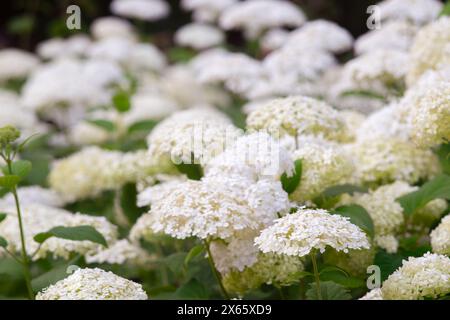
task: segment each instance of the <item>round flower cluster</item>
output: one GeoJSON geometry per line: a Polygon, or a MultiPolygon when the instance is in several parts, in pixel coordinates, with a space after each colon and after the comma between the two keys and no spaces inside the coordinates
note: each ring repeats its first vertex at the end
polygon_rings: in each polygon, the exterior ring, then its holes
{"type": "Polygon", "coordinates": [[[349,222],[348,219],[338,215],[332,215],[325,210],[319,209],[301,209],[295,213],[291,214],[279,219],[271,226],[263,230],[260,235],[255,240],[261,251],[265,253],[275,253],[301,257],[309,254],[314,250],[318,250],[323,253],[328,246],[338,251],[348,252],[351,249],[369,249],[370,245],[364,232],[356,226],[349,222]]]}
{"type": "Polygon", "coordinates": [[[170,11],[170,7],[165,1],[159,0],[114,0],[111,4],[111,11],[116,14],[120,16],[141,20],[148,21],[152,21],[161,19],[169,15],[170,11]]]}
{"type": "Polygon", "coordinates": [[[195,21],[204,22],[212,22],[216,21],[222,12],[228,7],[236,3],[239,0],[217,0],[213,1],[207,0],[182,0],[181,4],[184,9],[189,11],[193,11],[193,17],[195,21]]]}
{"type": "Polygon", "coordinates": [[[171,163],[157,160],[146,151],[140,151],[132,153],[124,153],[116,151],[111,151],[103,150],[97,147],[88,147],[72,155],[55,163],[49,175],[49,181],[51,188],[59,193],[69,201],[74,201],[80,199],[94,197],[104,191],[109,190],[114,190],[129,182],[135,182],[142,178],[157,172],[171,172],[174,170],[171,163]]]}
{"type": "Polygon", "coordinates": [[[449,216],[444,217],[438,226],[432,231],[430,235],[433,252],[446,255],[450,255],[450,214],[449,216]]]}
{"type": "Polygon", "coordinates": [[[219,45],[223,42],[224,38],[223,32],[219,29],[215,27],[210,25],[197,23],[186,25],[178,30],[175,35],[175,41],[178,45],[182,46],[191,47],[198,50],[202,50],[208,48],[219,45]]]}
{"type": "Polygon", "coordinates": [[[440,166],[436,155],[429,149],[419,149],[413,143],[392,137],[388,140],[381,137],[374,137],[360,141],[348,146],[348,150],[355,160],[355,167],[354,178],[355,182],[370,185],[374,185],[392,182],[398,180],[404,181],[412,184],[422,179],[431,178],[441,171],[440,166]]]}
{"type": "Polygon", "coordinates": [[[113,273],[96,268],[94,269],[87,268],[76,270],[73,274],[38,293],[35,300],[147,300],[148,298],[141,285],[118,276],[113,273]]]}
{"type": "Polygon", "coordinates": [[[389,276],[387,280],[383,282],[382,289],[382,295],[384,300],[415,300],[427,298],[437,298],[450,293],[450,260],[447,256],[435,254],[427,253],[424,256],[416,258],[411,256],[408,260],[404,260],[402,266],[389,276]]]}
{"type": "Polygon", "coordinates": [[[267,131],[273,135],[279,137],[287,134],[295,137],[303,135],[311,135],[322,136],[327,139],[340,141],[345,135],[345,123],[341,118],[339,112],[327,104],[316,99],[300,96],[295,96],[286,98],[274,99],[261,106],[249,114],[247,120],[247,128],[251,130],[263,130],[267,131]]]}
{"type": "Polygon", "coordinates": [[[300,159],[302,162],[302,171],[301,182],[294,192],[290,196],[293,200],[303,202],[301,201],[312,200],[327,188],[335,185],[342,184],[350,180],[354,169],[352,161],[342,150],[339,146],[331,143],[323,142],[318,142],[311,139],[299,139],[299,148],[293,152],[292,156],[295,160],[300,159]]]}
{"type": "Polygon", "coordinates": [[[21,79],[25,78],[34,70],[38,67],[39,61],[34,55],[24,51],[16,49],[4,49],[0,51],[0,83],[10,80],[15,79],[21,79]]]}
{"type": "MultiPolygon", "coordinates": [[[[22,205],[22,218],[24,230],[26,230],[25,239],[27,249],[31,252],[37,252],[33,258],[35,260],[51,255],[55,257],[69,258],[71,253],[77,253],[82,255],[95,253],[101,250],[101,245],[88,241],[77,241],[55,238],[50,238],[44,242],[41,247],[33,238],[35,235],[48,231],[54,227],[71,227],[88,225],[93,227],[102,234],[106,241],[110,244],[114,243],[117,238],[117,227],[109,222],[105,217],[97,217],[78,213],[74,214],[64,210],[36,204],[31,204],[27,205],[22,205]]],[[[8,242],[8,250],[15,252],[20,252],[21,248],[21,240],[16,210],[15,206],[3,207],[0,210],[8,214],[6,219],[0,223],[0,233],[8,242]]]]}
{"type": "MultiPolygon", "coordinates": [[[[56,191],[50,189],[46,189],[39,186],[29,186],[27,187],[21,187],[17,189],[18,196],[22,205],[26,205],[39,204],[44,205],[50,207],[63,207],[66,202],[56,191]]],[[[13,206],[15,205],[15,200],[13,194],[9,193],[2,198],[0,198],[0,207],[13,206]]]]}
{"type": "Polygon", "coordinates": [[[425,72],[430,69],[436,70],[449,64],[450,37],[448,30],[450,27],[450,17],[443,16],[442,17],[419,30],[417,35],[411,48],[411,52],[409,60],[409,70],[407,76],[407,81],[409,86],[413,85],[420,77],[425,72]]]}
{"type": "Polygon", "coordinates": [[[385,21],[395,20],[396,21],[409,21],[414,24],[421,25],[428,23],[437,17],[440,12],[442,7],[442,3],[436,0],[385,0],[376,5],[379,7],[381,19],[385,21]]]}

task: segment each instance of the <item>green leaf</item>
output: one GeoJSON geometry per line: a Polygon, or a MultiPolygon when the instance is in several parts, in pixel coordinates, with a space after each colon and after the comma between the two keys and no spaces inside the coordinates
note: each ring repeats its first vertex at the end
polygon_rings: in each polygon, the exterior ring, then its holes
{"type": "Polygon", "coordinates": [[[386,98],[383,96],[377,93],[371,91],[365,90],[350,90],[345,92],[344,92],[340,95],[343,97],[351,96],[355,96],[373,99],[377,99],[379,100],[386,101],[386,98]]]}
{"type": "Polygon", "coordinates": [[[185,174],[189,179],[194,180],[199,180],[202,178],[203,174],[203,170],[200,164],[188,164],[182,163],[180,164],[175,165],[179,172],[185,174]]]}
{"type": "Polygon", "coordinates": [[[185,267],[187,267],[190,261],[194,258],[200,254],[204,251],[204,246],[202,245],[197,245],[190,250],[185,259],[184,262],[185,267]]]}
{"type": "Polygon", "coordinates": [[[37,277],[32,280],[32,287],[34,292],[38,292],[47,287],[69,276],[68,268],[73,265],[77,265],[80,261],[80,256],[78,256],[73,259],[61,265],[54,267],[49,271],[44,273],[37,277]]]}
{"type": "Polygon", "coordinates": [[[135,184],[130,183],[123,186],[121,190],[120,197],[120,203],[124,214],[127,218],[130,223],[134,224],[141,215],[145,212],[146,208],[141,208],[137,206],[137,190],[135,184]]]}
{"type": "Polygon", "coordinates": [[[144,120],[132,124],[128,129],[128,133],[133,134],[131,133],[142,132],[149,133],[157,124],[158,122],[154,120],[144,120]]]}
{"type": "Polygon", "coordinates": [[[338,185],[327,188],[323,193],[324,196],[329,197],[334,197],[347,193],[351,195],[357,192],[364,193],[368,191],[368,189],[367,188],[349,184],[344,184],[342,185],[338,185]]]}
{"type": "Polygon", "coordinates": [[[6,218],[8,214],[5,213],[1,213],[0,211],[0,222],[1,222],[6,218]]]}
{"type": "Polygon", "coordinates": [[[324,281],[331,281],[347,288],[357,288],[364,287],[365,283],[365,281],[361,279],[347,275],[340,270],[338,272],[337,270],[331,271],[331,270],[327,272],[320,275],[320,279],[324,281]]]}
{"type": "Polygon", "coordinates": [[[122,113],[129,111],[131,107],[130,98],[129,94],[127,92],[123,91],[119,91],[114,95],[112,99],[114,107],[116,108],[116,110],[122,113]]]}
{"type": "Polygon", "coordinates": [[[442,198],[446,199],[450,199],[450,176],[446,175],[441,175],[428,182],[423,185],[420,189],[416,191],[403,196],[396,200],[400,203],[404,210],[405,214],[411,215],[417,210],[424,207],[427,203],[435,199],[442,198]]]}
{"type": "Polygon", "coordinates": [[[383,250],[379,250],[381,251],[378,251],[375,257],[374,262],[373,264],[379,266],[381,274],[381,281],[388,279],[386,278],[402,265],[402,262],[405,257],[399,254],[390,254],[383,250]]]}
{"type": "Polygon", "coordinates": [[[30,161],[24,160],[18,160],[14,162],[11,164],[12,174],[20,177],[20,179],[22,179],[26,177],[30,172],[32,168],[32,164],[30,161]]]}
{"type": "Polygon", "coordinates": [[[439,17],[444,16],[450,16],[450,3],[448,0],[447,2],[442,9],[441,13],[440,11],[439,17]]]}
{"type": "Polygon", "coordinates": [[[204,287],[202,283],[195,279],[191,279],[191,280],[176,290],[175,295],[176,299],[206,299],[208,298],[208,294],[205,287],[204,287]]]}
{"type": "Polygon", "coordinates": [[[163,258],[162,261],[170,270],[172,272],[177,275],[181,273],[184,269],[184,262],[186,258],[187,253],[185,252],[177,252],[163,258]]]}
{"type": "Polygon", "coordinates": [[[6,189],[10,190],[17,186],[20,181],[20,177],[16,175],[3,175],[5,176],[0,176],[0,187],[6,188],[6,189]]]}
{"type": "Polygon", "coordinates": [[[295,173],[290,177],[289,178],[285,172],[281,177],[281,181],[283,189],[289,194],[290,194],[295,191],[298,186],[299,186],[302,174],[302,161],[303,160],[299,159],[294,162],[295,173]]]}
{"type": "MultiPolygon", "coordinates": [[[[331,281],[320,281],[320,287],[321,295],[323,300],[349,300],[352,298],[347,289],[340,285],[331,281]]],[[[315,282],[312,282],[309,289],[306,292],[306,297],[310,300],[318,300],[319,298],[318,296],[315,282]]]]}
{"type": "Polygon", "coordinates": [[[442,170],[443,168],[443,173],[450,175],[450,143],[445,143],[447,144],[442,144],[437,150],[436,152],[439,158],[441,164],[442,170]]]}
{"type": "Polygon", "coordinates": [[[323,268],[322,268],[319,273],[320,275],[332,272],[338,272],[344,275],[344,276],[348,276],[348,273],[344,270],[336,266],[327,266],[323,268]]]}
{"type": "Polygon", "coordinates": [[[8,241],[4,238],[0,236],[0,247],[6,248],[8,244],[8,241]]]}
{"type": "Polygon", "coordinates": [[[109,132],[114,132],[116,129],[116,125],[112,122],[107,120],[97,119],[95,120],[87,120],[87,122],[100,128],[105,130],[109,132]]]}
{"type": "Polygon", "coordinates": [[[35,242],[41,243],[45,242],[48,238],[54,237],[68,240],[81,241],[89,241],[100,244],[106,247],[108,246],[106,241],[102,234],[97,231],[94,227],[85,225],[84,226],[66,227],[61,226],[53,228],[47,232],[37,234],[34,238],[35,242]]]}
{"type": "Polygon", "coordinates": [[[171,48],[168,52],[168,56],[170,61],[182,63],[188,62],[190,60],[196,55],[195,51],[186,48],[174,47],[176,48],[171,48]]]}
{"type": "Polygon", "coordinates": [[[345,217],[349,217],[351,222],[359,227],[364,231],[371,237],[375,236],[374,235],[374,225],[372,220],[370,216],[365,209],[361,206],[355,204],[351,205],[341,206],[337,208],[331,213],[341,215],[345,217]]]}

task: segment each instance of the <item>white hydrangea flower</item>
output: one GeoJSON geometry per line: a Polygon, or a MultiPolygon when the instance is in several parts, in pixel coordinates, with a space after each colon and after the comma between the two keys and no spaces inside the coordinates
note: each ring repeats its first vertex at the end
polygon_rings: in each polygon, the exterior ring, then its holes
{"type": "Polygon", "coordinates": [[[219,29],[211,25],[199,23],[192,23],[184,26],[177,30],[175,34],[175,43],[181,46],[189,47],[193,48],[197,50],[201,50],[205,49],[219,45],[224,41],[225,37],[223,32],[219,29]]]}
{"type": "Polygon", "coordinates": [[[111,272],[107,272],[97,268],[93,269],[87,268],[76,270],[73,274],[38,293],[35,300],[147,300],[148,298],[141,285],[118,276],[111,272]]]}
{"type": "Polygon", "coordinates": [[[443,218],[438,226],[432,231],[430,235],[433,252],[446,255],[450,255],[450,215],[443,218]]]}
{"type": "MultiPolygon", "coordinates": [[[[62,59],[43,65],[34,71],[28,79],[23,88],[22,93],[22,102],[24,106],[36,110],[43,110],[52,107],[58,107],[62,105],[79,106],[84,109],[95,106],[106,104],[110,101],[112,93],[107,87],[122,80],[122,73],[120,69],[116,64],[106,61],[93,60],[81,61],[70,59],[62,59]]],[[[51,117],[50,111],[47,115],[51,117]]]]}
{"type": "Polygon", "coordinates": [[[350,158],[344,152],[339,145],[335,145],[331,143],[316,141],[313,139],[300,139],[298,149],[294,151],[292,156],[294,160],[301,159],[302,163],[302,171],[301,182],[294,192],[291,193],[290,198],[296,201],[302,201],[311,200],[317,196],[328,187],[344,183],[349,180],[354,170],[353,164],[350,158]]]}
{"type": "Polygon", "coordinates": [[[132,153],[123,153],[116,151],[111,151],[103,150],[97,147],[88,147],[72,155],[55,163],[49,175],[49,181],[51,188],[58,192],[65,198],[71,201],[79,199],[95,197],[102,192],[108,190],[114,190],[129,182],[135,182],[140,179],[144,178],[157,172],[171,172],[172,168],[172,164],[168,161],[163,161],[157,160],[146,151],[140,151],[132,153]]]}
{"type": "Polygon", "coordinates": [[[276,50],[282,47],[286,42],[289,36],[290,32],[286,30],[279,28],[274,28],[265,33],[261,40],[261,46],[263,50],[267,51],[271,51],[276,50]]]}
{"type": "Polygon", "coordinates": [[[391,253],[395,253],[398,251],[399,243],[398,239],[392,234],[387,234],[385,235],[377,235],[374,237],[374,241],[377,246],[387,251],[385,252],[391,253]]]}
{"type": "Polygon", "coordinates": [[[259,253],[257,262],[241,271],[234,270],[224,275],[223,280],[224,285],[227,291],[243,295],[249,290],[259,288],[262,284],[266,284],[280,286],[288,286],[297,281],[299,272],[303,271],[304,267],[299,257],[283,255],[272,253],[259,253]]]}
{"type": "Polygon", "coordinates": [[[300,96],[292,96],[292,97],[276,99],[270,101],[249,114],[247,118],[247,127],[251,130],[266,130],[276,135],[289,135],[293,136],[310,135],[322,136],[327,139],[334,140],[341,140],[345,134],[345,124],[338,111],[327,104],[321,101],[311,98],[300,96]]]}
{"type": "Polygon", "coordinates": [[[150,206],[152,204],[165,198],[166,193],[170,193],[174,189],[181,183],[186,181],[188,179],[182,175],[180,176],[171,176],[170,180],[163,181],[158,184],[153,185],[146,188],[139,192],[137,200],[137,205],[140,207],[150,206]]]}
{"type": "Polygon", "coordinates": [[[283,148],[278,141],[265,132],[256,132],[238,138],[235,143],[209,162],[205,170],[207,176],[212,176],[235,175],[247,178],[254,181],[264,178],[272,178],[277,181],[281,175],[286,172],[291,175],[293,171],[293,161],[288,151],[283,148]]]}
{"type": "Polygon", "coordinates": [[[351,110],[341,110],[340,113],[342,118],[343,118],[346,125],[346,130],[348,134],[349,140],[350,141],[355,141],[361,129],[360,129],[367,120],[368,118],[362,113],[357,111],[351,110]]]}
{"type": "Polygon", "coordinates": [[[33,71],[38,67],[39,61],[37,57],[30,53],[17,49],[2,49],[0,52],[0,83],[8,80],[15,79],[20,79],[25,78],[33,71]]]}
{"type": "Polygon", "coordinates": [[[213,0],[215,1],[207,0],[182,0],[181,4],[184,9],[189,11],[193,11],[193,20],[201,22],[212,22],[216,21],[221,13],[228,7],[232,5],[239,0],[213,0]]]}
{"type": "Polygon", "coordinates": [[[408,260],[403,260],[403,265],[392,274],[383,282],[382,289],[383,298],[387,300],[420,300],[426,297],[435,298],[448,294],[450,291],[450,258],[446,256],[436,254],[426,253],[424,256],[416,258],[411,256],[408,260]]]}
{"type": "Polygon", "coordinates": [[[118,37],[122,38],[133,39],[136,37],[134,29],[132,25],[129,21],[113,16],[103,17],[95,19],[90,27],[90,30],[93,37],[97,39],[101,39],[113,37],[118,37]]]}
{"type": "Polygon", "coordinates": [[[94,253],[86,255],[85,259],[88,264],[98,263],[99,264],[118,264],[122,265],[126,263],[134,266],[143,267],[147,267],[155,259],[148,254],[145,250],[138,246],[129,242],[127,239],[123,239],[116,242],[109,247],[94,253]]]}
{"type": "Polygon", "coordinates": [[[330,21],[320,19],[305,23],[305,25],[291,32],[288,37],[286,43],[283,47],[284,50],[292,51],[297,54],[307,50],[313,49],[327,51],[333,53],[338,53],[346,51],[352,48],[353,42],[353,37],[349,32],[338,25],[330,21]]]}
{"type": "Polygon", "coordinates": [[[51,38],[42,42],[38,44],[37,50],[37,54],[42,58],[48,60],[58,59],[63,58],[73,58],[84,57],[92,44],[92,43],[89,37],[84,35],[78,34],[74,35],[64,39],[62,38],[51,38]]]}
{"type": "Polygon", "coordinates": [[[357,300],[383,300],[383,297],[381,288],[376,288],[374,289],[373,289],[367,293],[362,297],[357,300]]]}
{"type": "Polygon", "coordinates": [[[370,245],[364,232],[356,226],[349,222],[348,218],[337,215],[332,215],[325,210],[319,209],[300,209],[297,212],[276,220],[275,224],[262,231],[255,241],[262,252],[267,253],[271,252],[274,253],[301,257],[309,254],[312,250],[316,249],[323,253],[328,245],[338,251],[348,252],[349,249],[369,249],[370,245]]]}
{"type": "Polygon", "coordinates": [[[277,27],[287,26],[296,27],[301,25],[306,21],[306,17],[299,7],[287,1],[265,0],[251,0],[243,2],[237,2],[229,7],[221,14],[219,22],[220,26],[225,30],[236,29],[242,29],[247,37],[251,39],[257,38],[265,30],[277,27]]]}
{"type": "MultiPolygon", "coordinates": [[[[39,204],[51,207],[63,207],[66,203],[64,199],[58,193],[53,190],[43,188],[39,186],[18,187],[17,191],[21,204],[24,205],[39,204]]],[[[10,193],[0,199],[0,207],[9,206],[14,206],[15,204],[14,196],[10,193]]]]}
{"type": "MultiPolygon", "coordinates": [[[[36,255],[32,258],[35,260],[51,255],[54,257],[61,257],[65,259],[69,259],[71,253],[77,253],[83,255],[98,252],[103,246],[90,241],[75,241],[56,238],[51,238],[45,241],[38,250],[39,244],[33,238],[36,234],[48,231],[54,227],[60,226],[69,227],[88,225],[93,227],[104,236],[105,240],[110,244],[114,243],[117,238],[117,227],[109,222],[105,217],[96,217],[78,213],[74,214],[62,209],[58,209],[38,204],[22,205],[22,219],[25,232],[25,239],[27,250],[31,253],[36,251],[36,255]]],[[[21,248],[21,241],[15,205],[8,207],[1,207],[2,211],[8,214],[6,219],[0,223],[0,232],[4,238],[8,240],[8,250],[15,252],[20,252],[21,248]]]]}
{"type": "MultiPolygon", "coordinates": [[[[176,238],[182,239],[193,236],[203,239],[211,238],[228,239],[237,233],[246,230],[255,230],[260,229],[262,225],[258,218],[258,213],[253,210],[244,196],[238,197],[236,193],[229,192],[233,189],[217,180],[213,181],[196,181],[190,180],[175,186],[171,193],[166,193],[164,199],[154,202],[149,213],[140,218],[133,229],[137,227],[141,234],[147,232],[164,233],[176,238]],[[150,228],[150,231],[145,231],[150,228]]],[[[133,238],[139,238],[139,234],[132,230],[133,238]]]]}
{"type": "Polygon", "coordinates": [[[42,134],[48,132],[48,127],[42,122],[40,122],[37,116],[34,111],[23,107],[19,101],[15,101],[4,96],[3,102],[0,96],[0,127],[11,125],[17,127],[21,132],[21,140],[35,134],[42,134]]]}
{"type": "Polygon", "coordinates": [[[431,147],[442,143],[446,141],[450,140],[450,81],[446,82],[437,82],[422,92],[417,92],[414,103],[409,106],[409,116],[412,124],[411,133],[412,139],[419,147],[431,147]]]}
{"type": "Polygon", "coordinates": [[[400,180],[413,184],[422,179],[430,178],[439,173],[441,169],[436,155],[430,149],[419,149],[412,143],[392,136],[389,140],[382,137],[375,137],[370,139],[366,139],[347,146],[346,149],[355,161],[354,182],[358,184],[380,184],[400,180]]]}
{"type": "Polygon", "coordinates": [[[382,20],[387,21],[393,20],[408,21],[418,25],[422,25],[432,21],[437,17],[443,5],[440,1],[434,0],[385,0],[377,4],[380,11],[380,16],[382,20]]]}
{"type": "Polygon", "coordinates": [[[450,17],[444,16],[420,29],[411,48],[409,66],[409,70],[407,76],[407,82],[409,86],[413,85],[425,71],[432,69],[436,70],[450,64],[450,35],[448,31],[450,27],[450,17]]]}
{"type": "Polygon", "coordinates": [[[415,25],[405,21],[394,21],[381,24],[381,29],[376,29],[368,32],[360,36],[355,42],[355,51],[357,55],[363,54],[380,49],[391,49],[404,51],[408,51],[413,42],[418,29],[415,25]]]}
{"type": "Polygon", "coordinates": [[[405,78],[408,67],[407,63],[409,58],[407,53],[396,50],[379,49],[375,51],[369,52],[349,61],[343,68],[336,83],[331,87],[329,92],[330,98],[341,108],[359,108],[355,109],[364,113],[374,111],[365,106],[362,102],[366,100],[374,100],[379,103],[374,106],[380,107],[384,105],[384,99],[390,100],[394,99],[403,94],[403,90],[405,86],[405,78]],[[356,94],[361,104],[354,106],[352,100],[356,94]],[[359,94],[359,92],[370,92],[368,95],[359,94]],[[379,97],[371,96],[371,94],[379,96],[379,97]]]}
{"type": "Polygon", "coordinates": [[[124,17],[147,21],[152,21],[159,20],[168,16],[170,12],[169,4],[164,1],[160,0],[114,0],[110,6],[111,11],[115,14],[124,17]]]}
{"type": "Polygon", "coordinates": [[[158,124],[148,136],[147,141],[149,148],[149,153],[157,157],[170,157],[175,164],[184,163],[195,163],[206,164],[212,158],[223,151],[227,146],[232,144],[241,133],[237,128],[232,125],[230,120],[223,114],[212,109],[207,109],[197,108],[175,113],[158,124]]]}

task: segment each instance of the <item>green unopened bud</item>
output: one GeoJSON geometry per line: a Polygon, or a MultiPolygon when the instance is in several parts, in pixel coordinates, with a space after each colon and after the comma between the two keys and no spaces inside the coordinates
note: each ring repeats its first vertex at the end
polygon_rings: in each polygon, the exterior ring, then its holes
{"type": "Polygon", "coordinates": [[[17,140],[20,136],[20,131],[16,128],[12,126],[7,126],[0,128],[0,146],[5,146],[12,143],[17,140]]]}

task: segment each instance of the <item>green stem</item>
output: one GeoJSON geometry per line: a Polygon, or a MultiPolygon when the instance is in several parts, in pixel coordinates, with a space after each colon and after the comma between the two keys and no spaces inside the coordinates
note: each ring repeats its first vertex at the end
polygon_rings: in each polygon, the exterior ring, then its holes
{"type": "Polygon", "coordinates": [[[228,300],[230,299],[230,297],[223,284],[221,276],[217,270],[215,266],[214,260],[210,250],[209,241],[205,239],[204,244],[207,251],[208,259],[208,261],[209,263],[212,271],[220,287],[223,297],[228,300]]]}
{"type": "Polygon", "coordinates": [[[320,278],[317,265],[315,251],[313,250],[310,254],[313,266],[315,280],[317,293],[317,296],[319,300],[322,300],[322,298],[320,284],[320,278]]]}
{"type": "MultiPolygon", "coordinates": [[[[34,299],[34,294],[32,289],[31,280],[30,262],[27,254],[25,238],[22,216],[19,200],[16,187],[13,187],[11,191],[14,197],[18,218],[20,234],[21,243],[21,247],[22,263],[25,280],[29,298],[32,300],[34,299]]],[[[7,162],[8,169],[10,174],[13,174],[12,169],[11,161],[9,158],[7,162]]]]}

